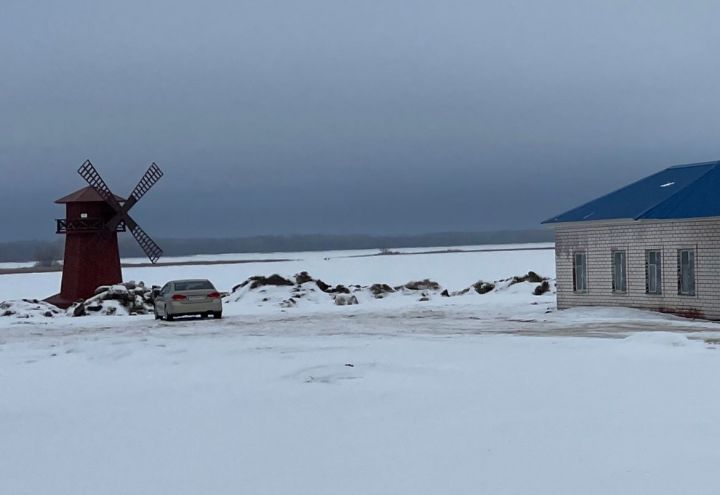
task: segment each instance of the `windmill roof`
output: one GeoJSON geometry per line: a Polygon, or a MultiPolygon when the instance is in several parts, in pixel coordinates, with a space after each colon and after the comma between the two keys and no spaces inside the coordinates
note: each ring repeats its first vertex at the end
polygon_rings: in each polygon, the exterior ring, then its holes
{"type": "Polygon", "coordinates": [[[661,171],[587,203],[544,221],[545,224],[621,219],[639,220],[660,219],[684,219],[720,216],[720,197],[717,192],[720,188],[720,161],[673,166],[661,171]]]}
{"type": "MultiPolygon", "coordinates": [[[[87,186],[74,192],[55,201],[58,204],[72,203],[85,202],[106,202],[91,186],[87,186]]],[[[126,201],[125,198],[113,194],[117,201],[122,202],[126,201]]]]}

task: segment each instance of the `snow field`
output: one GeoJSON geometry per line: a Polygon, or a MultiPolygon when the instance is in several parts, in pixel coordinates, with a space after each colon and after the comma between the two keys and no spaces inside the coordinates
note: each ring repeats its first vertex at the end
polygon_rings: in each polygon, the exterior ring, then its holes
{"type": "Polygon", "coordinates": [[[623,340],[497,336],[394,335],[389,327],[384,335],[294,336],[290,323],[270,326],[260,335],[180,330],[136,335],[96,334],[92,337],[15,343],[3,348],[0,381],[5,399],[0,407],[0,432],[4,452],[0,470],[0,492],[17,494],[272,493],[314,494],[417,493],[498,494],[717,493],[720,484],[713,472],[718,460],[720,385],[710,378],[720,371],[716,351],[684,337],[642,336],[623,340]]]}
{"type": "MultiPolygon", "coordinates": [[[[286,258],[294,261],[269,263],[250,263],[226,265],[206,265],[139,267],[123,268],[124,280],[144,281],[148,285],[163,285],[167,280],[189,278],[209,278],[219,290],[227,291],[251,276],[277,273],[287,278],[302,271],[308,271],[313,277],[321,279],[328,283],[349,285],[353,284],[370,285],[374,283],[403,284],[411,280],[429,278],[452,290],[462,289],[481,279],[493,280],[524,274],[531,270],[548,277],[554,278],[554,252],[550,249],[532,251],[473,252],[359,257],[348,257],[363,254],[375,254],[377,250],[293,253],[223,255],[191,257],[203,261],[218,259],[254,259],[286,258]]],[[[58,292],[60,287],[61,272],[6,275],[0,276],[0,300],[23,299],[42,299],[58,292]]],[[[450,249],[496,249],[498,246],[475,246],[450,249]]],[[[524,245],[507,245],[512,249],[524,245]]],[[[548,247],[542,244],[529,247],[548,247]]],[[[188,261],[185,257],[178,261],[188,261]]],[[[409,252],[413,249],[402,250],[409,252]]]]}
{"type": "MultiPolygon", "coordinates": [[[[720,485],[713,468],[720,462],[720,397],[719,325],[623,308],[581,308],[557,312],[552,294],[532,296],[533,283],[519,283],[482,295],[474,293],[448,298],[433,295],[428,302],[399,292],[378,301],[363,291],[356,306],[328,305],[328,294],[312,293],[288,310],[277,306],[293,287],[267,287],[266,292],[250,291],[224,308],[224,320],[155,321],[152,316],[90,316],[78,318],[0,319],[0,494],[285,494],[605,494],[609,493],[716,494],[720,485]]],[[[160,284],[171,278],[210,278],[224,291],[254,275],[279,274],[288,278],[303,270],[331,284],[400,284],[427,277],[454,291],[480,280],[492,281],[532,271],[554,277],[552,250],[347,258],[305,253],[286,263],[135,268],[125,269],[125,278],[160,284]]],[[[0,275],[0,298],[43,297],[57,291],[60,274],[0,275]]]]}

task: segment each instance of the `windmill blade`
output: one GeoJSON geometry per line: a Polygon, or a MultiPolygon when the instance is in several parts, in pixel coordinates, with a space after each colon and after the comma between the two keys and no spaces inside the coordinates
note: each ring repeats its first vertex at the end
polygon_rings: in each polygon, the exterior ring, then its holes
{"type": "Polygon", "coordinates": [[[159,181],[163,174],[162,170],[153,162],[132,192],[129,199],[134,198],[134,202],[136,202],[149,191],[152,186],[159,181]]]}
{"type": "Polygon", "coordinates": [[[131,218],[129,223],[133,225],[129,225],[131,233],[150,260],[154,265],[163,254],[163,250],[151,239],[149,235],[142,230],[131,218]]]}
{"type": "Polygon", "coordinates": [[[92,164],[89,160],[86,160],[78,170],[79,175],[104,199],[116,210],[120,208],[120,206],[116,198],[92,164]]]}
{"type": "Polygon", "coordinates": [[[157,165],[153,162],[146,173],[137,185],[130,198],[122,206],[118,201],[90,161],[86,160],[77,171],[95,191],[114,208],[118,214],[106,224],[114,230],[119,223],[124,223],[130,230],[132,234],[152,263],[156,263],[163,253],[162,249],[145,233],[127,213],[127,210],[155,184],[163,174],[157,165]]]}

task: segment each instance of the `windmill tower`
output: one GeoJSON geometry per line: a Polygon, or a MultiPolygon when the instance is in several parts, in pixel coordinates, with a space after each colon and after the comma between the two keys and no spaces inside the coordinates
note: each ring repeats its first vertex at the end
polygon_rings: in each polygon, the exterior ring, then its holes
{"type": "Polygon", "coordinates": [[[61,289],[60,293],[45,300],[63,309],[80,299],[85,299],[93,295],[98,286],[122,283],[122,278],[117,233],[129,230],[153,264],[162,256],[162,250],[137,224],[127,213],[164,174],[153,162],[127,199],[113,194],[89,160],[86,160],[77,172],[90,185],[59,199],[55,203],[66,205],[66,218],[57,220],[57,233],[66,235],[61,289]]]}

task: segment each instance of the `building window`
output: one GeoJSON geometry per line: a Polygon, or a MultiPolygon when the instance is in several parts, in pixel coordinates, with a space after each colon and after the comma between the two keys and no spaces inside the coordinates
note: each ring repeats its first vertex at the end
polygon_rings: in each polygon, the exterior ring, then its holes
{"type": "Polygon", "coordinates": [[[692,249],[680,249],[678,252],[678,292],[680,295],[695,296],[695,251],[692,249]]]}
{"type": "Polygon", "coordinates": [[[661,262],[661,250],[647,250],[645,254],[646,286],[646,294],[662,294],[661,262]]]}
{"type": "Polygon", "coordinates": [[[614,250],[611,252],[612,262],[612,290],[616,293],[623,293],[627,292],[626,259],[626,252],[623,250],[614,250]]]}
{"type": "Polygon", "coordinates": [[[576,292],[587,292],[587,256],[585,252],[575,252],[573,259],[573,290],[576,292]]]}

